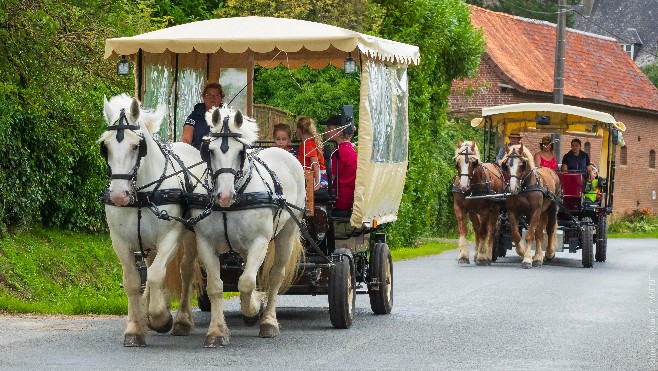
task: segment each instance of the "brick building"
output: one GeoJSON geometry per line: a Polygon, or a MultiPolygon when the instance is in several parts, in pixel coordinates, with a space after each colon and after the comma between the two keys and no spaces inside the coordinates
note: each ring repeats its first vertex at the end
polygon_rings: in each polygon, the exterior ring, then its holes
{"type": "MultiPolygon", "coordinates": [[[[658,148],[658,91],[630,58],[615,39],[568,29],[566,35],[565,47],[564,104],[579,106],[609,113],[626,125],[627,129],[624,133],[625,145],[617,150],[614,214],[639,208],[650,208],[658,212],[658,175],[656,171],[656,152],[658,148]]],[[[486,43],[486,50],[483,54],[478,76],[464,80],[454,81],[449,102],[451,115],[472,117],[480,115],[482,107],[527,102],[552,102],[556,31],[555,24],[498,13],[471,5],[471,19],[475,27],[482,29],[486,43]]],[[[600,139],[588,138],[583,141],[583,149],[589,152],[593,163],[599,164],[600,139]]],[[[539,135],[527,135],[523,141],[533,152],[538,150],[539,135]]],[[[570,136],[562,136],[562,155],[569,150],[570,136]]]]}

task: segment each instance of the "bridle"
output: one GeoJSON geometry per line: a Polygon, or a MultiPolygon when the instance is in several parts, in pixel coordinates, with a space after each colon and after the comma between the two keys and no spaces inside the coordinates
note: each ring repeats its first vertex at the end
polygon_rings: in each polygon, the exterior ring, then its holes
{"type": "Polygon", "coordinates": [[[125,110],[123,107],[120,111],[120,117],[115,121],[113,125],[109,125],[106,130],[111,131],[116,131],[116,139],[119,143],[123,141],[124,137],[124,130],[130,130],[140,137],[138,148],[138,157],[135,165],[132,169],[130,173],[117,174],[113,173],[108,161],[108,149],[104,142],[100,142],[100,151],[105,160],[110,180],[119,179],[135,181],[136,175],[141,163],[141,159],[147,155],[147,147],[145,138],[143,133],[135,131],[140,129],[139,125],[129,125],[126,117],[125,110]]]}
{"type": "MultiPolygon", "coordinates": [[[[209,146],[211,141],[218,139],[204,139],[200,149],[202,160],[206,162],[211,176],[212,188],[215,189],[217,177],[222,174],[227,173],[233,174],[235,178],[234,183],[235,187],[242,178],[246,178],[242,185],[236,192],[238,194],[242,193],[248,184],[251,177],[252,162],[250,161],[245,175],[245,161],[246,163],[248,144],[242,143],[243,148],[240,152],[240,162],[239,169],[229,168],[220,168],[213,171],[211,161],[210,150],[209,146]]],[[[228,115],[223,118],[222,127],[219,132],[211,132],[208,137],[215,138],[221,138],[220,151],[224,154],[228,153],[229,147],[228,138],[241,138],[243,134],[231,132],[228,126],[229,118],[228,115]]]]}
{"type": "MultiPolygon", "coordinates": [[[[475,156],[476,152],[470,153],[469,152],[469,145],[467,145],[465,149],[458,152],[454,159],[457,160],[460,156],[464,156],[464,160],[466,165],[468,165],[469,170],[470,168],[470,160],[471,156],[475,156]]],[[[471,176],[470,172],[465,173],[461,173],[461,168],[459,171],[458,177],[466,176],[467,178],[467,185],[470,189],[471,176]]]]}
{"type": "MultiPolygon", "coordinates": [[[[525,173],[528,161],[524,155],[518,154],[513,154],[506,156],[509,161],[509,165],[507,165],[508,169],[511,170],[511,166],[513,166],[514,159],[517,158],[522,161],[521,168],[521,172],[525,173]]],[[[510,170],[510,180],[515,177],[519,183],[518,188],[522,189],[525,182],[532,173],[530,170],[525,176],[520,177],[515,174],[512,174],[510,170]]]]}

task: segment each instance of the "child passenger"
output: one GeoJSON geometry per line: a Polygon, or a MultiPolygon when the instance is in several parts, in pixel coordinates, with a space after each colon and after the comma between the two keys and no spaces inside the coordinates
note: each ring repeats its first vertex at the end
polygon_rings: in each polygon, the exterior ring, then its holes
{"type": "Polygon", "coordinates": [[[357,162],[358,156],[351,141],[353,134],[345,134],[340,128],[333,137],[337,144],[337,149],[333,154],[331,160],[331,167],[333,183],[333,187],[336,193],[336,201],[335,208],[339,210],[350,210],[353,204],[354,196],[357,162]]]}
{"type": "Polygon", "coordinates": [[[292,135],[290,125],[283,123],[279,123],[274,126],[273,131],[273,136],[274,142],[276,147],[283,149],[296,156],[297,153],[290,144],[292,135]]]}
{"type": "Polygon", "coordinates": [[[296,127],[296,133],[302,142],[299,147],[297,157],[305,170],[312,170],[314,174],[314,190],[327,187],[327,183],[326,168],[322,151],[318,148],[322,148],[322,141],[317,132],[316,125],[310,117],[304,116],[298,119],[296,127]]]}

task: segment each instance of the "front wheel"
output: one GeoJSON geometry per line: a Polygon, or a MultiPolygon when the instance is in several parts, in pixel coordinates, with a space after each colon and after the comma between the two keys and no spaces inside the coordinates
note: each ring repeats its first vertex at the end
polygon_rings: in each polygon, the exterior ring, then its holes
{"type": "Polygon", "coordinates": [[[596,228],[596,262],[605,262],[607,257],[607,250],[608,228],[608,221],[606,215],[601,215],[598,220],[596,228]]]}
{"type": "Polygon", "coordinates": [[[370,301],[372,311],[376,314],[387,314],[391,312],[393,304],[393,270],[392,259],[388,245],[385,243],[376,243],[373,247],[370,254],[369,273],[370,281],[368,285],[368,290],[370,301]]]}
{"type": "Polygon", "coordinates": [[[593,242],[593,234],[594,232],[591,220],[590,218],[584,218],[583,221],[584,225],[582,229],[581,237],[582,259],[582,263],[583,267],[588,268],[592,268],[594,259],[593,242]]]}
{"type": "MultiPolygon", "coordinates": [[[[341,260],[336,262],[330,276],[328,302],[329,300],[329,312],[332,325],[336,328],[346,329],[351,327],[352,324],[356,297],[352,272],[351,261],[348,257],[343,256],[341,260]]],[[[347,249],[337,249],[334,254],[344,254],[351,257],[351,251],[347,249]]]]}

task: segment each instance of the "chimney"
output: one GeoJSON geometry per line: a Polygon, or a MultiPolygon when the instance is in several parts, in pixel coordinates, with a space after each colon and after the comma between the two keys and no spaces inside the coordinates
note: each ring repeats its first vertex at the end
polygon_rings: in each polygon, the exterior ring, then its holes
{"type": "Polygon", "coordinates": [[[595,0],[584,0],[582,1],[583,11],[583,15],[588,17],[591,16],[594,3],[595,0]]]}

